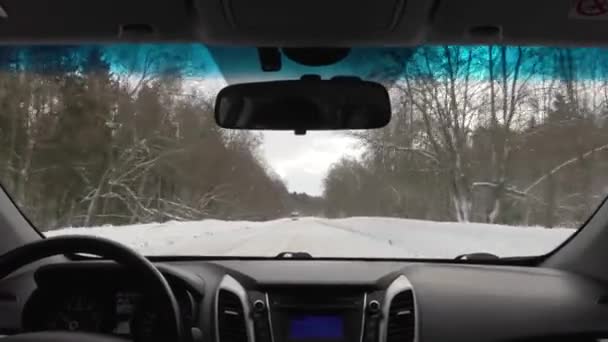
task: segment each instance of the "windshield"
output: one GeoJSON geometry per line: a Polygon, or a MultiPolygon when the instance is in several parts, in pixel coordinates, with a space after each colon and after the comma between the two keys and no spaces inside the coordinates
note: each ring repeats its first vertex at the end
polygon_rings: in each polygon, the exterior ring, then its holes
{"type": "Polygon", "coordinates": [[[146,255],[249,256],[273,257],[282,252],[306,252],[315,257],[382,258],[452,258],[465,253],[488,252],[502,257],[545,254],[555,248],[577,230],[601,203],[608,189],[608,55],[605,49],[483,46],[432,46],[392,49],[352,49],[347,59],[327,67],[305,67],[283,57],[281,71],[263,72],[255,48],[217,48],[194,44],[161,45],[133,44],[125,45],[3,47],[0,52],[0,183],[31,222],[47,235],[88,234],[106,237],[128,244],[146,255]],[[382,83],[390,91],[393,116],[390,124],[383,129],[363,131],[308,132],[305,136],[287,132],[233,131],[217,128],[213,118],[213,104],[218,90],[230,83],[297,78],[310,73],[323,77],[354,76],[382,83]]]}

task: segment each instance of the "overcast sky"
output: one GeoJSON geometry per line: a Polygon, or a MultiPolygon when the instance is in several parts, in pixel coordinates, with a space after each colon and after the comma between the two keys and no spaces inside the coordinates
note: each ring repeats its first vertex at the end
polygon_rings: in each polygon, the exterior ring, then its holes
{"type": "MultiPolygon", "coordinates": [[[[278,132],[274,131],[262,131],[263,141],[261,148],[262,156],[266,162],[283,180],[290,192],[304,192],[310,195],[321,195],[323,190],[322,182],[330,166],[344,156],[360,157],[364,150],[355,139],[348,137],[342,132],[309,132],[303,136],[297,136],[291,131],[278,132]]],[[[195,79],[189,82],[203,93],[214,94],[224,86],[225,82],[212,79],[199,81],[195,79]]],[[[211,104],[215,98],[209,98],[211,104]]]]}
{"type": "Polygon", "coordinates": [[[330,166],[344,156],[360,157],[363,150],[355,140],[338,132],[309,132],[303,136],[297,136],[292,132],[263,132],[264,141],[262,147],[262,154],[268,164],[284,181],[290,192],[304,192],[310,195],[321,195],[323,190],[322,182],[330,166]]]}
{"type": "MultiPolygon", "coordinates": [[[[262,156],[266,162],[283,180],[290,192],[304,192],[310,195],[321,195],[323,191],[323,180],[330,166],[344,156],[349,156],[357,158],[363,153],[363,149],[354,138],[347,137],[343,132],[309,132],[303,136],[297,136],[291,131],[280,132],[272,131],[262,131],[263,143],[261,147],[262,156]]],[[[189,82],[204,94],[214,94],[213,98],[209,99],[211,104],[215,99],[214,95],[227,84],[222,74],[220,78],[209,77],[201,79],[194,78],[189,82]]],[[[211,74],[220,73],[214,60],[206,55],[206,70],[211,74]]],[[[256,73],[253,80],[258,81],[264,77],[276,77],[275,73],[267,75],[256,73]]],[[[236,58],[238,60],[244,56],[238,54],[230,53],[226,57],[236,58]]],[[[297,70],[298,66],[286,60],[287,65],[292,65],[290,69],[297,70]]],[[[352,70],[346,73],[342,69],[341,74],[352,74],[352,70]]],[[[240,63],[234,62],[235,67],[240,63]]],[[[208,53],[206,49],[203,53],[208,53]]],[[[245,80],[237,80],[241,82],[245,80]]]]}

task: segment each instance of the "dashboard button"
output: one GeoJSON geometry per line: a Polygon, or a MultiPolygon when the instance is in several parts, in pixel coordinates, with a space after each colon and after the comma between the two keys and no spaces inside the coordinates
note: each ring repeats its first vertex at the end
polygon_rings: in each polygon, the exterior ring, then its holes
{"type": "Polygon", "coordinates": [[[380,308],[380,304],[377,300],[373,300],[369,302],[368,307],[368,311],[371,313],[375,313],[379,312],[380,308]]]}
{"type": "Polygon", "coordinates": [[[253,303],[253,307],[256,312],[264,312],[266,308],[265,302],[261,300],[257,300],[253,303]]]}
{"type": "Polygon", "coordinates": [[[195,342],[202,342],[203,340],[202,330],[196,327],[192,327],[191,329],[192,341],[195,342]]]}

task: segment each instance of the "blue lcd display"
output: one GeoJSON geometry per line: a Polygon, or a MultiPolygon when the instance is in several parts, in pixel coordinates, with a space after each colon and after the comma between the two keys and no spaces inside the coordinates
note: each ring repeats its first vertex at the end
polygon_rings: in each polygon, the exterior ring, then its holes
{"type": "Polygon", "coordinates": [[[344,324],[343,317],[339,315],[298,315],[296,316],[291,316],[289,326],[289,340],[297,341],[312,340],[344,340],[344,324]]]}

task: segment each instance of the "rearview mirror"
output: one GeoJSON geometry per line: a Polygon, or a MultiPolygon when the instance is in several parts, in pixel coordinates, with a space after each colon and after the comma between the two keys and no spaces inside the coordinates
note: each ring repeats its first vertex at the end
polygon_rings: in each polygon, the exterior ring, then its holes
{"type": "Polygon", "coordinates": [[[292,130],[300,134],[310,130],[371,129],[383,127],[389,123],[391,114],[390,100],[386,90],[381,84],[350,78],[338,78],[330,80],[308,79],[239,84],[229,86],[221,90],[216,99],[215,110],[216,122],[220,127],[234,129],[277,130],[292,130]]]}

